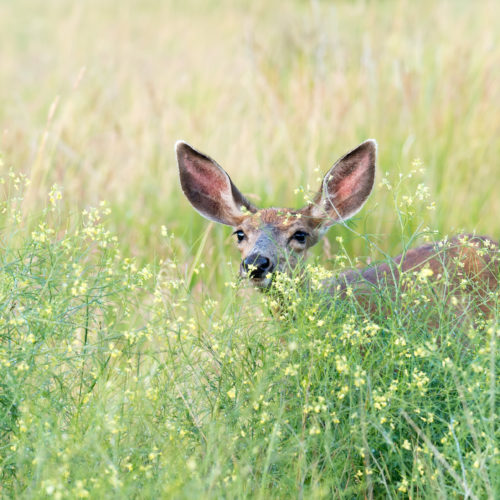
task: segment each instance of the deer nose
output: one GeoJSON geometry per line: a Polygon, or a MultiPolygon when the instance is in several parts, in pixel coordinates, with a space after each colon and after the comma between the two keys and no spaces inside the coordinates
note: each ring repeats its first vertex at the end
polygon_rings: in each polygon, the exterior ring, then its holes
{"type": "Polygon", "coordinates": [[[270,259],[266,257],[259,255],[251,255],[243,260],[242,265],[243,269],[247,272],[249,272],[249,276],[252,278],[262,278],[273,271],[274,267],[271,263],[270,259]]]}

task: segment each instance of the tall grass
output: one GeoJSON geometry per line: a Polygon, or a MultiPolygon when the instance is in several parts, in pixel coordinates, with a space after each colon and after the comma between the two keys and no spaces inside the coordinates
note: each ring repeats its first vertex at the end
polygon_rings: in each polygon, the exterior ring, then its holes
{"type": "MultiPolygon", "coordinates": [[[[82,214],[61,220],[59,190],[51,189],[47,208],[32,223],[33,231],[22,230],[22,186],[27,180],[12,172],[5,184],[12,195],[4,201],[0,286],[0,454],[1,494],[6,497],[36,498],[225,497],[405,497],[420,498],[458,496],[494,498],[499,489],[498,412],[498,289],[489,293],[493,317],[486,318],[465,299],[466,316],[456,316],[448,297],[439,295],[423,273],[413,278],[414,285],[397,294],[382,290],[375,293],[371,315],[352,297],[331,296],[321,285],[333,271],[309,266],[310,287],[304,288],[302,278],[283,275],[277,279],[273,294],[251,299],[243,309],[239,283],[227,283],[232,297],[219,303],[203,291],[193,295],[188,283],[198,269],[183,275],[171,234],[163,230],[165,260],[143,268],[120,251],[118,239],[107,227],[108,207],[85,209],[82,214]],[[275,316],[266,316],[259,310],[279,307],[275,316]]],[[[343,268],[350,257],[338,255],[336,267],[343,268]]]]}
{"type": "MultiPolygon", "coordinates": [[[[237,185],[260,205],[300,206],[303,197],[293,194],[296,187],[317,189],[318,179],[340,155],[370,136],[379,140],[379,173],[407,171],[415,158],[421,159],[436,208],[426,221],[444,234],[464,228],[499,237],[498,158],[499,98],[496,71],[500,57],[498,34],[499,14],[494,1],[350,2],[292,1],[280,6],[261,2],[161,2],[128,0],[117,7],[112,3],[91,0],[70,6],[60,2],[20,1],[0,5],[1,76],[1,149],[10,163],[33,179],[28,206],[40,199],[39,188],[60,184],[72,208],[106,199],[113,207],[113,226],[117,228],[122,245],[138,255],[155,256],[162,223],[174,231],[189,250],[204,229],[203,221],[189,209],[179,190],[172,144],[181,137],[211,155],[229,171],[237,185]]],[[[384,249],[394,253],[400,250],[397,221],[383,192],[376,190],[364,213],[369,215],[365,229],[384,238],[384,249]]],[[[207,239],[207,261],[215,265],[228,261],[224,228],[213,228],[207,239]]],[[[363,252],[362,242],[348,239],[349,251],[363,252]]],[[[217,288],[229,278],[225,276],[209,283],[217,288]]]]}
{"type": "MultiPolygon", "coordinates": [[[[179,190],[172,144],[181,137],[217,159],[240,188],[258,205],[300,206],[335,159],[369,136],[379,141],[377,186],[370,201],[351,226],[334,228],[315,253],[330,271],[398,253],[419,241],[464,230],[500,236],[498,109],[499,13],[493,1],[351,2],[159,2],[149,1],[63,3],[20,0],[0,3],[0,99],[1,203],[0,226],[0,494],[6,498],[145,497],[330,497],[495,498],[500,490],[498,430],[498,304],[490,321],[473,312],[459,322],[424,283],[395,302],[393,296],[377,296],[378,312],[370,317],[351,300],[334,302],[320,290],[309,293],[283,278],[290,311],[273,316],[277,298],[260,296],[234,282],[237,259],[226,228],[207,223],[191,209],[179,190]]],[[[310,271],[322,277],[326,271],[316,267],[310,271]]]]}

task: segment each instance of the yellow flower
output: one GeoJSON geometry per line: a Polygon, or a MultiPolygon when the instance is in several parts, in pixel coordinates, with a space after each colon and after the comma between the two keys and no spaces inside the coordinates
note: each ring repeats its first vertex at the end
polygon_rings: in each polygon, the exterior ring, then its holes
{"type": "Polygon", "coordinates": [[[402,493],[406,493],[408,489],[408,484],[409,484],[407,479],[406,478],[402,478],[404,479],[401,482],[399,488],[398,486],[398,491],[401,491],[402,493]]]}
{"type": "Polygon", "coordinates": [[[318,426],[314,425],[314,426],[310,428],[309,433],[309,435],[315,435],[320,434],[321,431],[320,430],[318,426]]]}
{"type": "Polygon", "coordinates": [[[417,276],[418,280],[422,282],[426,280],[426,278],[433,276],[434,272],[429,267],[425,267],[421,269],[417,276]]]}

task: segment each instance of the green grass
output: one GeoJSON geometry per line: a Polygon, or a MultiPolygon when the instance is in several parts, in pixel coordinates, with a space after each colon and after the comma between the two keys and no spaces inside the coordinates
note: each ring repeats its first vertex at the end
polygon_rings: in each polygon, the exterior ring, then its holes
{"type": "Polygon", "coordinates": [[[498,306],[489,322],[473,311],[459,322],[425,284],[396,299],[383,293],[376,297],[378,311],[370,317],[351,300],[333,300],[320,290],[310,293],[285,280],[289,309],[271,316],[272,301],[234,282],[238,261],[227,228],[208,223],[192,210],[179,188],[172,144],[182,137],[223,164],[240,189],[260,206],[300,206],[335,159],[370,136],[379,140],[377,185],[370,201],[349,227],[334,227],[312,256],[330,271],[395,254],[426,239],[464,231],[500,237],[498,109],[499,11],[493,1],[350,2],[159,2],[149,1],[64,3],[20,0],[0,3],[0,100],[1,202],[0,229],[0,495],[6,498],[306,497],[493,498],[499,495],[500,462],[498,416],[498,306]]]}
{"type": "MultiPolygon", "coordinates": [[[[0,471],[3,496],[29,498],[122,497],[332,497],[406,497],[423,498],[468,495],[472,498],[494,497],[499,490],[498,409],[498,290],[490,292],[494,307],[492,319],[484,318],[466,298],[462,305],[468,314],[457,317],[447,300],[423,275],[413,279],[417,285],[395,294],[383,289],[374,294],[372,314],[353,297],[330,296],[320,284],[332,272],[312,265],[306,269],[311,286],[304,288],[302,278],[284,275],[278,278],[272,294],[243,299],[248,292],[237,283],[227,283],[230,294],[219,303],[203,288],[196,291],[189,286],[199,273],[198,267],[184,272],[171,235],[163,231],[165,259],[144,268],[121,252],[118,238],[108,230],[105,218],[112,216],[105,204],[61,219],[59,194],[52,190],[47,208],[28,221],[33,230],[22,229],[23,178],[12,173],[4,185],[11,194],[4,200],[0,292],[0,471]],[[279,308],[274,317],[261,311],[279,308]]],[[[405,232],[412,217],[397,209],[405,232]]],[[[343,268],[350,258],[338,254],[336,268],[343,268]]]]}

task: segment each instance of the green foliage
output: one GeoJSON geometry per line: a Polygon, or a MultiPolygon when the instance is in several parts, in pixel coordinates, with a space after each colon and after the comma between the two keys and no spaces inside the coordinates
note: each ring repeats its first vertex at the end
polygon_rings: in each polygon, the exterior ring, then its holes
{"type": "MultiPolygon", "coordinates": [[[[228,296],[221,303],[189,287],[198,267],[180,277],[173,236],[162,230],[168,256],[153,269],[142,267],[121,252],[104,219],[111,216],[105,204],[61,222],[58,215],[61,200],[56,187],[50,192],[48,208],[27,223],[21,214],[22,192],[6,198],[0,281],[0,445],[1,494],[25,498],[180,497],[344,498],[361,497],[423,498],[452,496],[493,497],[499,492],[500,465],[497,386],[500,367],[496,344],[500,332],[497,289],[489,297],[495,305],[491,320],[469,305],[468,314],[459,318],[449,306],[450,297],[439,295],[423,270],[395,294],[383,288],[373,292],[370,312],[351,292],[329,294],[325,287],[333,272],[309,265],[298,275],[278,275],[269,295],[255,295],[241,308],[243,290],[238,283],[227,283],[228,296]],[[261,312],[268,307],[275,315],[261,312]]],[[[6,185],[22,185],[22,178],[12,174],[6,185]]],[[[346,267],[347,256],[337,257],[337,268],[346,267]]]]}

